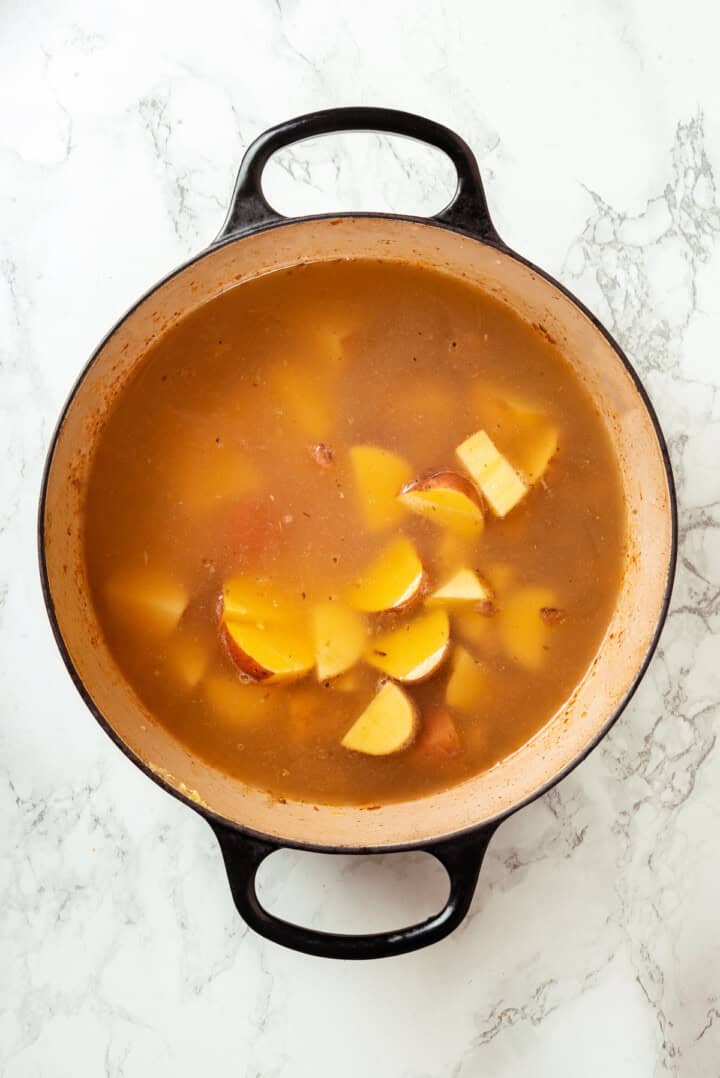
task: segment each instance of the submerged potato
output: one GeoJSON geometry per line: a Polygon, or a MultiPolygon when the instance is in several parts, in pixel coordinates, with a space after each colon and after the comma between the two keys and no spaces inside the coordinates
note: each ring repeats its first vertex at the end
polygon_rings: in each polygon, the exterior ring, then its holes
{"type": "Polygon", "coordinates": [[[441,527],[446,528],[461,536],[472,539],[480,536],[484,523],[482,504],[476,490],[471,482],[456,472],[445,470],[413,481],[405,485],[398,496],[398,500],[404,507],[441,527]]]}
{"type": "Polygon", "coordinates": [[[370,613],[404,610],[411,606],[419,597],[425,578],[423,566],[413,544],[402,536],[385,548],[356,581],[349,593],[350,604],[358,610],[370,613]]]}
{"type": "Polygon", "coordinates": [[[342,740],[342,745],[347,749],[367,755],[382,756],[400,752],[411,744],[415,735],[417,723],[417,715],[415,705],[409,696],[398,686],[391,682],[386,682],[379,689],[376,695],[348,731],[342,740]]]}
{"type": "Polygon", "coordinates": [[[358,445],[351,448],[350,457],[359,500],[366,526],[372,531],[380,531],[395,525],[403,518],[403,508],[397,498],[401,489],[410,478],[411,472],[409,464],[401,457],[385,449],[372,445],[358,445]]]}
{"type": "Polygon", "coordinates": [[[447,655],[450,641],[450,627],[447,613],[440,609],[420,615],[390,631],[376,635],[369,643],[366,652],[367,662],[394,679],[409,684],[421,682],[432,676],[442,664],[447,655]]]}
{"type": "Polygon", "coordinates": [[[117,573],[108,579],[105,590],[108,602],[112,610],[128,628],[137,629],[139,633],[154,636],[167,635],[177,626],[187,606],[189,597],[186,588],[168,572],[147,568],[142,568],[117,573]]]}

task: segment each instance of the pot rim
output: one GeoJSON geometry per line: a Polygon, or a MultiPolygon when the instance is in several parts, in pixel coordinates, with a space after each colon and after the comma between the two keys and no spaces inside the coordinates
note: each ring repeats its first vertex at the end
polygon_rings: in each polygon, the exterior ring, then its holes
{"type": "Polygon", "coordinates": [[[247,838],[275,846],[312,852],[360,855],[425,850],[494,829],[503,821],[548,792],[581,764],[616,723],[633,697],[646,672],[657,647],[668,613],[676,571],[678,547],[678,512],[677,495],[668,447],[654,407],[639,375],[614,337],[576,295],[550,274],[508,246],[496,233],[480,237],[475,231],[429,217],[377,212],[343,212],[290,217],[277,216],[242,231],[225,234],[166,274],[142,294],[122,315],[100,341],[79,373],[66,399],[50,439],[42,475],[37,520],[37,542],[42,595],[54,638],[64,664],[77,691],[95,720],[124,755],[158,786],[210,822],[232,830],[247,838]],[[645,653],[624,695],[606,720],[576,755],[561,770],[524,798],[491,817],[457,830],[425,839],[385,845],[324,845],[304,842],[258,831],[221,815],[205,805],[201,805],[156,773],[119,735],[95,703],[73,663],[61,632],[50,587],[45,550],[45,514],[49,479],[57,442],[66,417],[83,382],[105,346],[132,313],[174,278],[220,248],[252,238],[262,233],[303,222],[367,218],[408,222],[449,231],[497,250],[531,270],[566,297],[589,321],[610,346],[628,374],[651,422],[660,453],[667,485],[670,534],[667,569],[662,601],[654,631],[645,653]]]}

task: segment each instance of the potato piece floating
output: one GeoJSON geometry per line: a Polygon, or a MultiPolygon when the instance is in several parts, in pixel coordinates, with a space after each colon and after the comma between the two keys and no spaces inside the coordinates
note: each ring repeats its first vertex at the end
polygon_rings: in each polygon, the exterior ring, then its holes
{"type": "Polygon", "coordinates": [[[279,406],[306,437],[314,441],[325,441],[332,427],[333,409],[328,386],[313,378],[309,378],[304,370],[286,363],[279,363],[272,370],[269,381],[279,406]]]}
{"type": "Polygon", "coordinates": [[[137,629],[150,635],[159,636],[169,635],[179,622],[188,604],[188,593],[178,580],[168,573],[145,568],[117,573],[108,580],[106,587],[106,595],[111,606],[129,628],[137,629]]]}
{"type": "Polygon", "coordinates": [[[356,609],[367,613],[406,609],[418,598],[425,579],[424,569],[412,543],[404,536],[389,545],[366,570],[351,589],[349,595],[350,604],[356,609]]]}
{"type": "Polygon", "coordinates": [[[477,537],[483,530],[484,518],[480,498],[473,484],[457,472],[444,470],[412,481],[404,486],[398,496],[398,501],[409,510],[453,531],[457,534],[469,538],[477,537]]]}
{"type": "Polygon", "coordinates": [[[354,610],[345,606],[341,602],[328,601],[320,603],[314,608],[312,618],[316,660],[317,677],[321,681],[336,677],[353,667],[362,655],[366,640],[366,628],[364,618],[354,610]]]}
{"type": "Polygon", "coordinates": [[[471,607],[459,607],[452,615],[454,632],[467,642],[482,649],[483,652],[497,652],[502,650],[496,623],[498,617],[484,615],[475,608],[471,607]]]}
{"type": "Polygon", "coordinates": [[[173,482],[173,490],[184,507],[190,514],[207,513],[219,505],[236,501],[256,491],[259,485],[259,474],[256,466],[248,454],[239,448],[223,444],[217,445],[213,442],[210,446],[202,449],[193,446],[183,453],[178,470],[177,480],[173,482]]]}
{"type": "Polygon", "coordinates": [[[397,502],[397,495],[411,477],[410,465],[401,457],[387,450],[371,445],[359,445],[350,449],[350,456],[359,498],[367,527],[372,531],[380,531],[398,523],[403,516],[403,507],[397,502]]]}
{"type": "Polygon", "coordinates": [[[282,701],[277,689],[271,690],[262,685],[241,682],[238,678],[215,672],[208,675],[202,682],[202,691],[211,712],[224,722],[231,722],[239,726],[245,723],[253,723],[278,717],[282,707],[282,701]]]}
{"type": "Polygon", "coordinates": [[[477,553],[476,544],[469,538],[460,536],[450,531],[443,530],[438,533],[435,554],[437,566],[440,572],[448,577],[454,573],[457,567],[470,564],[477,553]]]}
{"type": "Polygon", "coordinates": [[[312,642],[302,626],[296,625],[287,627],[274,624],[255,624],[247,622],[225,620],[223,627],[224,635],[231,656],[240,670],[254,680],[269,683],[293,681],[303,677],[313,668],[315,657],[312,642]]]}
{"type": "Polygon", "coordinates": [[[557,597],[550,588],[535,586],[520,589],[506,598],[496,618],[502,642],[508,654],[521,664],[531,669],[538,669],[542,664],[548,640],[553,630],[542,618],[540,611],[544,608],[557,606],[557,597]]]}
{"type": "Polygon", "coordinates": [[[225,583],[221,599],[223,620],[262,622],[270,621],[279,623],[297,620],[301,615],[301,600],[292,597],[276,588],[269,580],[263,578],[241,577],[233,577],[225,583]]]}
{"type": "Polygon", "coordinates": [[[468,568],[461,568],[448,580],[431,594],[425,601],[425,606],[432,606],[483,602],[492,600],[492,591],[476,572],[468,568]]]}
{"type": "Polygon", "coordinates": [[[532,404],[504,394],[498,395],[488,391],[487,387],[478,387],[476,394],[477,411],[490,431],[498,446],[514,467],[521,471],[531,484],[541,478],[558,449],[558,430],[545,415],[534,410],[532,404]]]}
{"type": "Polygon", "coordinates": [[[170,638],[165,650],[166,666],[172,677],[180,684],[188,689],[194,689],[201,681],[207,668],[210,657],[210,648],[207,641],[202,641],[188,633],[182,631],[170,638]]]}
{"type": "Polygon", "coordinates": [[[342,739],[342,746],[353,751],[376,756],[388,755],[406,749],[413,741],[417,726],[417,712],[413,702],[400,686],[388,681],[380,687],[376,695],[342,739]]]}
{"type": "Polygon", "coordinates": [[[421,729],[417,739],[415,751],[422,760],[427,763],[441,764],[460,754],[462,746],[455,724],[447,709],[441,707],[423,717],[421,729]]]}
{"type": "Polygon", "coordinates": [[[367,662],[396,680],[413,684],[427,679],[435,673],[447,656],[450,642],[450,628],[446,610],[439,609],[422,615],[411,621],[394,629],[376,636],[369,642],[365,656],[367,662]]]}
{"type": "Polygon", "coordinates": [[[485,431],[478,431],[463,442],[456,450],[458,458],[481,490],[489,504],[497,516],[503,517],[523,499],[528,489],[527,485],[505,457],[498,450],[485,431]]]}
{"type": "Polygon", "coordinates": [[[471,715],[477,713],[479,703],[487,689],[487,674],[482,664],[475,660],[462,645],[456,645],[453,653],[452,668],[446,689],[446,704],[450,709],[471,715]]]}

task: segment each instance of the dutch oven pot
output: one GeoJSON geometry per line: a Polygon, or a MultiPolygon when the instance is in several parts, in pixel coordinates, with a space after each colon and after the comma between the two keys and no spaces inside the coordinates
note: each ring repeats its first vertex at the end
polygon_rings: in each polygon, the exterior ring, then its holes
{"type": "Polygon", "coordinates": [[[418,116],[377,108],[346,108],[306,115],[268,130],[251,145],[243,159],[226,222],[214,243],[143,296],[101,343],[71,393],[50,448],[39,505],[39,555],[45,602],[59,649],[81,696],[109,736],[155,782],[206,818],[220,843],[236,907],[248,924],[265,938],[309,954],[341,958],[375,958],[408,952],[442,939],[458,926],[468,910],[487,845],[500,822],[551,787],[583,759],[619,717],[647,667],[666,614],[676,558],[676,503],[666,445],[647,394],[625,355],[601,325],[565,288],[503,244],[490,218],[476,160],[463,140],[444,126],[418,116]],[[290,801],[280,803],[195,757],[148,713],[120,673],[106,645],[90,600],[83,559],[83,498],[95,440],[116,397],[153,342],[186,315],[240,282],[297,263],[352,258],[399,260],[426,265],[467,280],[500,297],[556,344],[592,395],[607,428],[621,470],[629,524],[624,579],[604,641],[589,671],[566,704],[529,742],[493,768],[443,792],[373,811],[290,801]],[[264,199],[261,182],[264,167],[273,152],[303,139],[346,130],[376,130],[419,139],[447,153],[457,172],[457,189],[449,206],[429,220],[392,214],[338,214],[289,219],[278,214],[264,199]],[[327,934],[281,920],[261,907],[255,888],[257,868],[268,855],[283,846],[346,855],[423,849],[443,863],[451,882],[448,900],[440,912],[421,923],[394,931],[361,935],[327,934]]]}

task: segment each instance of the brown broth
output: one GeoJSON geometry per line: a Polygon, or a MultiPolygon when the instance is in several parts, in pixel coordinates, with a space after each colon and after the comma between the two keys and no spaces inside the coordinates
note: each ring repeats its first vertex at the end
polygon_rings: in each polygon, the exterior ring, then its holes
{"type": "MultiPolygon", "coordinates": [[[[622,573],[625,515],[619,473],[606,431],[589,396],[553,345],[501,303],[469,285],[428,269],[390,262],[344,261],[296,267],[238,285],[180,322],[153,347],[121,393],[99,437],[86,498],[85,550],[88,575],[99,620],[116,661],[144,704],[193,752],[246,782],[281,796],[332,803],[384,803],[421,796],[486,769],[528,740],[561,706],[582,678],[606,631],[622,573]],[[455,567],[468,563],[495,585],[498,606],[525,585],[549,588],[564,620],[546,626],[541,664],[531,669],[510,655],[491,616],[469,638],[452,631],[482,663],[487,685],[472,715],[452,714],[462,748],[455,756],[428,757],[417,745],[387,757],[348,752],[339,742],[375,692],[379,672],[362,665],[354,692],[318,683],[313,674],[296,683],[249,690],[263,713],[236,705],[246,687],[219,636],[217,603],[226,579],[238,575],[265,576],[306,604],[344,594],[358,573],[399,530],[413,541],[435,585],[455,567]],[[442,528],[409,512],[389,534],[367,531],[347,454],[353,445],[372,443],[404,456],[415,474],[446,467],[459,471],[454,448],[481,425],[482,402],[487,393],[517,395],[558,426],[559,450],[542,479],[503,521],[488,513],[484,533],[472,547],[454,556],[442,528]],[[125,571],[170,573],[190,596],[179,628],[163,636],[119,613],[107,582],[125,571]],[[209,655],[207,669],[191,689],[176,674],[178,637],[191,656],[198,647],[209,655]],[[307,448],[317,441],[333,447],[331,467],[321,468],[307,448]],[[327,329],[342,337],[341,356],[327,349],[327,329]]],[[[427,683],[407,689],[424,717],[443,703],[448,674],[447,662],[427,683]]],[[[386,629],[394,616],[370,618],[372,625],[386,629]]]]}

